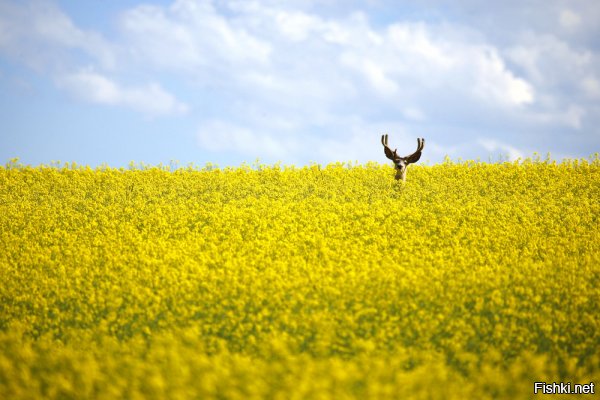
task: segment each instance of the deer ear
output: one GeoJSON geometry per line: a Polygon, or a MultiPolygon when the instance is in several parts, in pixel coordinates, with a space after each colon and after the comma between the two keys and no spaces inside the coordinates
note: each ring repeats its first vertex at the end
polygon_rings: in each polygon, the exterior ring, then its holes
{"type": "Polygon", "coordinates": [[[420,159],[422,154],[421,151],[419,151],[415,153],[408,157],[407,158],[406,160],[408,164],[415,163],[420,159]]]}

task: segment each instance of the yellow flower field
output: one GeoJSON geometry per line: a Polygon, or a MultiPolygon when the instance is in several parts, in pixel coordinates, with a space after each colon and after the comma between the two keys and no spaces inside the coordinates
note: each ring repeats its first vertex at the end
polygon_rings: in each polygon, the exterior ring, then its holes
{"type": "Polygon", "coordinates": [[[392,166],[375,164],[292,167],[255,165],[234,168],[138,166],[128,169],[82,167],[75,165],[29,167],[10,162],[0,170],[0,399],[442,399],[533,398],[534,382],[600,383],[600,160],[597,155],[587,160],[556,162],[538,159],[494,164],[470,161],[410,166],[405,184],[394,180],[392,166]]]}

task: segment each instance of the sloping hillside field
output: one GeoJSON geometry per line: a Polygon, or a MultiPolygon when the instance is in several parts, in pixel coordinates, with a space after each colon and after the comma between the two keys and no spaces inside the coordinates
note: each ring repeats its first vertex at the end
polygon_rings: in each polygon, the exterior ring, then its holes
{"type": "Polygon", "coordinates": [[[432,166],[410,166],[406,183],[394,181],[392,167],[378,164],[293,167],[255,165],[226,169],[193,167],[175,168],[140,166],[128,169],[90,168],[71,165],[27,167],[12,162],[0,168],[0,399],[240,399],[533,398],[535,382],[600,383],[600,161],[597,155],[587,160],[561,162],[530,160],[512,163],[448,162],[432,166]]]}

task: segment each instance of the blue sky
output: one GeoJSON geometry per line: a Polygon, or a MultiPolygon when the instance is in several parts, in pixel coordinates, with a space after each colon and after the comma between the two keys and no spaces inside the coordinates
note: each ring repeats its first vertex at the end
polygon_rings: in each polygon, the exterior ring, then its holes
{"type": "Polygon", "coordinates": [[[512,159],[550,152],[554,159],[587,157],[600,149],[600,2],[592,0],[508,0],[501,2],[424,0],[420,1],[289,0],[196,0],[152,1],[0,0],[0,163],[17,156],[25,164],[74,161],[79,164],[125,166],[132,161],[156,164],[177,160],[180,164],[213,162],[221,166],[255,162],[292,164],[325,163],[336,161],[385,161],[379,135],[390,133],[390,145],[407,154],[415,150],[417,136],[427,139],[422,162],[437,163],[445,157],[488,160],[512,159]]]}

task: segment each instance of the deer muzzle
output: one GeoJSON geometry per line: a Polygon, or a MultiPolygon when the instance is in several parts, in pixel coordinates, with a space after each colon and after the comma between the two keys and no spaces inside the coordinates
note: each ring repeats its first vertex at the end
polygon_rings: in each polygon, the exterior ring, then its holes
{"type": "Polygon", "coordinates": [[[400,163],[396,164],[395,165],[396,172],[395,176],[395,179],[398,180],[405,180],[407,166],[400,163]]]}

